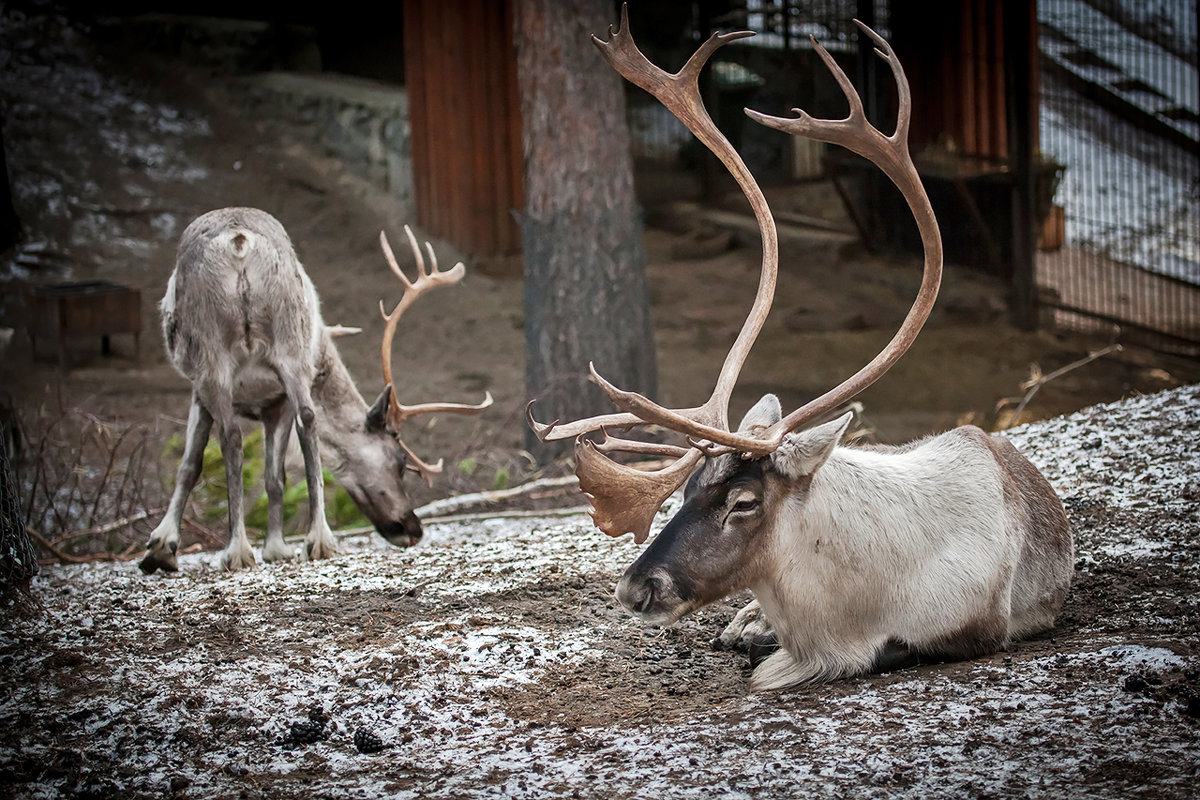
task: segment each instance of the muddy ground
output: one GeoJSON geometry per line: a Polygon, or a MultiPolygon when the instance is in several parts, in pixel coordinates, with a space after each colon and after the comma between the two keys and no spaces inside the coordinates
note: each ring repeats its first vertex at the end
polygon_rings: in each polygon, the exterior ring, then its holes
{"type": "MultiPolygon", "coordinates": [[[[375,537],[347,537],[343,555],[327,563],[276,565],[233,576],[220,573],[211,551],[185,556],[179,577],[147,579],[130,563],[49,567],[35,585],[42,613],[32,620],[6,616],[0,635],[0,792],[25,797],[576,796],[812,795],[1190,797],[1197,779],[1197,653],[1196,391],[1184,389],[1115,411],[1097,410],[1023,430],[1015,436],[1061,491],[1081,543],[1076,586],[1054,634],[978,661],[747,699],[745,658],[708,645],[744,596],[715,606],[666,631],[633,625],[611,598],[612,585],[636,550],[596,534],[581,515],[434,525],[422,546],[399,552],[375,537]],[[366,756],[353,743],[359,728],[381,739],[384,751],[366,756]]],[[[396,236],[413,213],[288,135],[287,121],[256,116],[240,83],[227,76],[144,58],[48,15],[30,18],[5,8],[0,83],[6,151],[28,240],[4,265],[2,323],[19,331],[4,357],[0,380],[27,429],[56,414],[145,430],[150,464],[186,412],[188,386],[164,362],[155,313],[180,231],[195,214],[224,205],[259,205],[283,220],[322,297],[325,320],[364,327],[341,351],[366,395],[378,389],[378,299],[398,296],[375,243],[380,228],[396,236]],[[142,289],[146,331],[138,360],[122,338],[113,357],[100,358],[94,342],[75,343],[69,373],[29,351],[21,289],[36,282],[111,279],[142,289]]],[[[411,314],[396,362],[408,379],[404,399],[497,397],[497,407],[476,421],[441,420],[411,436],[418,453],[483,464],[469,476],[459,469],[417,499],[492,486],[500,469],[514,480],[547,470],[522,456],[522,289],[507,260],[479,261],[436,242],[445,263],[466,257],[469,277],[460,288],[428,297],[411,314]]],[[[800,231],[782,240],[782,272],[775,310],[734,399],[735,415],[769,389],[794,406],[857,369],[890,335],[920,280],[911,258],[870,256],[848,238],[800,231]]],[[[970,418],[987,424],[1036,363],[1047,373],[1107,343],[1050,332],[1022,334],[1003,323],[1002,288],[970,270],[950,268],[936,315],[911,353],[863,399],[865,419],[882,441],[899,441],[970,418]]],[[[704,397],[754,292],[754,238],[691,255],[697,236],[671,214],[651,209],[647,243],[664,400],[679,405],[704,397]]],[[[1081,368],[1041,389],[1028,410],[1034,419],[1200,380],[1197,363],[1131,349],[1081,368]]],[[[775,201],[794,210],[840,219],[828,188],[816,185],[775,201]]],[[[173,465],[141,497],[146,508],[162,499],[173,465]]],[[[143,539],[150,519],[121,535],[143,539]]],[[[215,544],[190,529],[184,543],[215,544]]]]}
{"type": "Polygon", "coordinates": [[[48,567],[34,585],[42,610],[33,620],[8,617],[0,628],[0,792],[12,797],[216,797],[281,798],[454,797],[964,797],[1191,798],[1200,777],[1200,530],[1196,516],[1200,391],[1191,387],[1028,426],[1011,434],[1062,494],[1077,535],[1075,582],[1056,629],[986,658],[747,697],[748,659],[709,644],[745,597],[730,598],[662,631],[632,623],[611,599],[612,585],[632,556],[630,542],[597,536],[583,515],[431,524],[426,542],[401,552],[373,537],[344,538],[340,556],[318,563],[273,565],[229,575],[211,552],[183,556],[178,576],[145,578],[132,563],[48,567]]]}

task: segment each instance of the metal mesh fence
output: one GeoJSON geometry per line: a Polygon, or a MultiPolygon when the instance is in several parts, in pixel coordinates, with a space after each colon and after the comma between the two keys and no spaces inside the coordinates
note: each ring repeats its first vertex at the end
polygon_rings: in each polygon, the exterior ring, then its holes
{"type": "Polygon", "coordinates": [[[1050,247],[1039,254],[1037,268],[1043,303],[1054,309],[1057,326],[1111,331],[1120,337],[1193,354],[1200,352],[1200,118],[1198,107],[1196,28],[1198,7],[1190,0],[1041,0],[1038,4],[1042,72],[1040,145],[1045,156],[1065,166],[1055,201],[1062,215],[1052,217],[1043,240],[1050,247]]]}

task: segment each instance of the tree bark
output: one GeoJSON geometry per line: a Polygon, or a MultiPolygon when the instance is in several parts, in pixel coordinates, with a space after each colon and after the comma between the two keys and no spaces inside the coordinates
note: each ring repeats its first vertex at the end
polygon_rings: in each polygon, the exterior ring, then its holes
{"type": "MultiPolygon", "coordinates": [[[[29,590],[31,581],[38,571],[37,555],[25,526],[16,479],[10,463],[9,444],[10,440],[9,431],[5,430],[0,437],[0,606],[21,609],[28,607],[30,600],[29,590]]],[[[6,419],[2,421],[7,425],[10,421],[6,419]]]]}
{"type": "MultiPolygon", "coordinates": [[[[525,286],[526,388],[540,420],[571,419],[613,411],[610,401],[587,379],[589,362],[619,387],[651,395],[656,391],[656,359],[645,269],[643,230],[635,197],[622,81],[591,44],[591,34],[604,35],[617,16],[610,0],[516,0],[514,17],[523,128],[526,205],[522,220],[525,286]]],[[[531,450],[543,457],[556,454],[564,448],[538,444],[531,434],[526,437],[531,450]]]]}

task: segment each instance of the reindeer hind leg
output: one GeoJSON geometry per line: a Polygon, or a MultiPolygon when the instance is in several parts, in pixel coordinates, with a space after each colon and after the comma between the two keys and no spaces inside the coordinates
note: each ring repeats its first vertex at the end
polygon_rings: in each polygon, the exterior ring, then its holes
{"type": "Polygon", "coordinates": [[[243,436],[232,406],[232,374],[223,374],[209,379],[197,388],[197,392],[218,426],[218,435],[225,467],[228,498],[228,518],[229,540],[221,558],[222,567],[230,571],[255,567],[255,558],[246,534],[244,516],[243,465],[243,436]]]}
{"type": "Polygon", "coordinates": [[[158,569],[173,573],[178,568],[176,555],[180,537],[180,527],[187,500],[201,474],[203,463],[203,453],[210,434],[213,418],[201,402],[197,393],[193,391],[189,413],[183,455],[177,470],[176,481],[168,509],[162,520],[152,533],[147,545],[147,552],[138,567],[146,574],[151,574],[158,569]]]}
{"type": "Polygon", "coordinates": [[[268,563],[289,560],[294,557],[294,549],[283,541],[283,498],[286,484],[285,457],[295,417],[294,409],[288,401],[284,400],[263,411],[265,470],[264,477],[268,502],[268,518],[266,539],[262,553],[264,561],[268,563]]]}
{"type": "Polygon", "coordinates": [[[336,553],[336,544],[325,517],[323,489],[323,477],[316,433],[313,425],[305,426],[297,424],[297,432],[304,458],[309,497],[310,528],[305,541],[305,551],[309,560],[317,560],[330,557],[336,553]]]}
{"type": "Polygon", "coordinates": [[[300,360],[278,355],[273,365],[296,412],[296,429],[304,458],[306,478],[309,496],[310,527],[305,542],[306,554],[311,561],[331,557],[336,551],[335,543],[325,518],[323,489],[323,481],[313,399],[311,395],[312,376],[308,374],[300,360]]]}

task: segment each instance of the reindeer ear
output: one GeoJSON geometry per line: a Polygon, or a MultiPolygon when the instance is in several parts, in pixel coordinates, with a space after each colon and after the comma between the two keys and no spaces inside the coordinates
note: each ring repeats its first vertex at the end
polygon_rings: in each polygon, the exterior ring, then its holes
{"type": "Polygon", "coordinates": [[[853,412],[848,412],[841,417],[810,429],[787,435],[778,450],[770,456],[773,465],[780,474],[793,479],[812,474],[827,460],[840,440],[853,417],[853,412]]]}
{"type": "Polygon", "coordinates": [[[387,384],[383,389],[375,402],[367,412],[365,424],[366,430],[373,432],[385,429],[387,414],[391,391],[391,385],[387,384]]]}
{"type": "Polygon", "coordinates": [[[756,428],[766,428],[780,421],[782,414],[780,400],[773,394],[766,394],[749,410],[743,418],[737,430],[738,433],[747,433],[756,428]]]}

